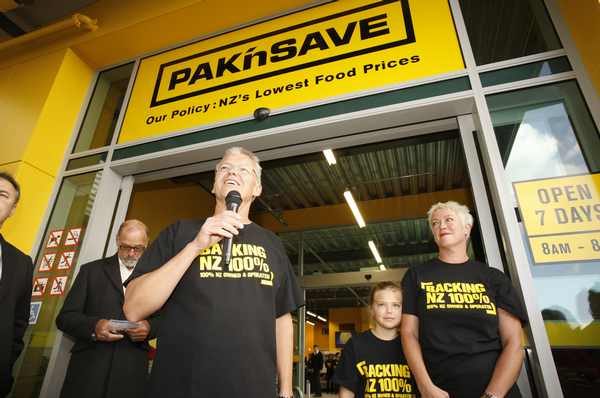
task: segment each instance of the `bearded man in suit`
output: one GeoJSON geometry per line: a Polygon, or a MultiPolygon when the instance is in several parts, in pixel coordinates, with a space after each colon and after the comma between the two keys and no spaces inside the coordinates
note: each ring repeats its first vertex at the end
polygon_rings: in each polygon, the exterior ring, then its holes
{"type": "Polygon", "coordinates": [[[55,323],[60,331],[78,339],[71,351],[71,356],[60,398],[120,398],[140,398],[145,396],[148,372],[150,346],[147,342],[157,336],[159,317],[157,313],[139,322],[139,326],[134,328],[122,328],[110,325],[110,319],[124,320],[123,307],[125,290],[123,283],[131,274],[148,243],[148,228],[139,220],[128,220],[121,225],[116,237],[118,251],[115,255],[83,265],[68,294],[55,323]]]}

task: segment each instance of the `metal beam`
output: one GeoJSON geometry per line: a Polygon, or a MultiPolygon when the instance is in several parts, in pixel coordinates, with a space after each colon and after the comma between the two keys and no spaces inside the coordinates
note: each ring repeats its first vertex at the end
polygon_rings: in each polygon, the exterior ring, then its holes
{"type": "Polygon", "coordinates": [[[17,25],[3,13],[0,13],[0,28],[13,38],[23,35],[27,32],[17,25]]]}

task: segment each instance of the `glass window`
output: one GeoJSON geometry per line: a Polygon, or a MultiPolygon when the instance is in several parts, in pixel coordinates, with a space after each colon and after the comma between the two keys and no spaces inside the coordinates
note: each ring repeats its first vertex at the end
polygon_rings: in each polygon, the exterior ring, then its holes
{"type": "Polygon", "coordinates": [[[101,72],[99,76],[91,99],[73,152],[75,153],[98,148],[110,145],[113,137],[117,121],[121,111],[122,106],[133,69],[134,63],[130,63],[116,68],[101,72]]]}
{"type": "Polygon", "coordinates": [[[482,65],[549,51],[562,48],[542,0],[500,0],[492,1],[470,0],[459,0],[460,5],[471,45],[477,65],[482,65]]]}
{"type": "MultiPolygon", "coordinates": [[[[600,141],[597,130],[590,116],[576,83],[571,81],[493,95],[487,99],[508,182],[542,180],[543,187],[553,187],[547,190],[559,194],[560,187],[552,184],[554,178],[571,176],[572,180],[560,180],[565,189],[579,176],[600,171],[599,165],[600,141]]],[[[582,232],[565,232],[570,226],[562,220],[558,223],[566,225],[546,230],[539,226],[539,237],[526,236],[524,225],[520,223],[528,251],[534,283],[563,391],[565,397],[596,396],[600,390],[600,256],[591,255],[591,259],[576,261],[535,262],[531,243],[537,238],[549,250],[564,250],[558,239],[574,239],[578,246],[584,246],[585,237],[599,235],[595,232],[584,233],[587,207],[572,202],[577,212],[569,211],[570,215],[583,215],[581,222],[574,216],[572,224],[582,232]]],[[[599,186],[591,187],[591,191],[600,190],[599,186]]],[[[560,211],[564,205],[555,205],[560,211]]],[[[590,214],[591,223],[594,217],[590,214]]]]}
{"type": "Polygon", "coordinates": [[[76,169],[100,164],[105,163],[107,156],[107,152],[104,153],[93,155],[75,159],[69,160],[66,170],[74,170],[76,169]]]}
{"type": "Polygon", "coordinates": [[[63,304],[68,288],[72,283],[75,267],[96,195],[102,172],[101,171],[64,178],[40,250],[34,264],[34,278],[32,298],[32,304],[41,305],[36,321],[30,324],[24,336],[25,348],[14,367],[16,378],[13,391],[20,397],[38,397],[54,344],[57,332],[55,320],[63,304]]]}
{"type": "Polygon", "coordinates": [[[511,182],[579,174],[600,171],[600,143],[598,139],[598,132],[590,116],[577,85],[574,81],[565,82],[488,96],[487,100],[504,164],[507,178],[511,182]]]}
{"type": "Polygon", "coordinates": [[[545,76],[570,71],[572,70],[571,66],[566,57],[562,57],[513,67],[479,74],[483,87],[487,87],[495,85],[545,76]]]}

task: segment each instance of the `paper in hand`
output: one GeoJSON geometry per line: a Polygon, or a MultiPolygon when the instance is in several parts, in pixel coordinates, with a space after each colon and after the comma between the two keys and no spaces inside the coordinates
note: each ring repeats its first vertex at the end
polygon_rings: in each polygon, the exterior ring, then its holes
{"type": "Polygon", "coordinates": [[[138,323],[132,323],[125,320],[118,320],[110,319],[109,324],[109,326],[114,327],[126,329],[133,329],[138,327],[142,324],[138,323]]]}

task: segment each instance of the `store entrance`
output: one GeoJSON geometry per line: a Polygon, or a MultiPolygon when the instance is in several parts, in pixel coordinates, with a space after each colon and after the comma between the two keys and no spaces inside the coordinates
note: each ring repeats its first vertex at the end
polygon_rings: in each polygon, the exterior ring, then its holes
{"type": "MultiPolygon", "coordinates": [[[[369,321],[364,316],[370,287],[379,280],[400,280],[407,268],[437,256],[437,247],[428,226],[426,214],[431,205],[440,201],[454,200],[469,206],[477,220],[469,246],[469,256],[483,262],[500,258],[468,119],[461,117],[451,119],[357,134],[285,148],[286,157],[261,156],[263,194],[252,203],[250,215],[251,220],[279,235],[302,288],[306,289],[307,307],[293,314],[296,326],[295,365],[295,385],[305,386],[305,361],[315,343],[326,353],[340,351],[335,339],[343,332],[360,332],[369,328],[369,321]],[[366,224],[361,228],[349,207],[345,192],[350,192],[366,224]],[[331,149],[337,162],[330,165],[323,153],[323,149],[331,149]],[[370,245],[375,246],[382,260],[376,259],[370,245]],[[478,222],[482,215],[487,223],[478,222]]],[[[171,172],[167,178],[159,178],[161,173],[138,177],[133,185],[126,218],[140,219],[149,226],[151,242],[170,222],[182,219],[196,219],[211,216],[214,210],[213,188],[215,163],[201,165],[193,172],[171,172]]],[[[493,265],[501,267],[501,261],[492,261],[493,265]]]]}

